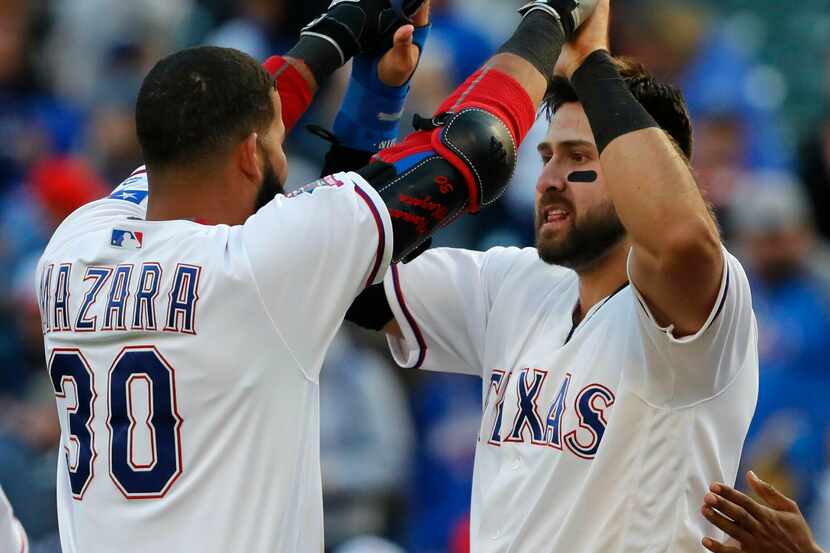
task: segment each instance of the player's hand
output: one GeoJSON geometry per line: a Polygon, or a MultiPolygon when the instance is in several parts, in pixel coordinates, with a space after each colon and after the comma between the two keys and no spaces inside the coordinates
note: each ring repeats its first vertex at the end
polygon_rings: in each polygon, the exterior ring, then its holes
{"type": "Polygon", "coordinates": [[[740,546],[726,545],[710,538],[703,538],[703,545],[709,550],[715,553],[822,553],[821,549],[816,545],[811,532],[796,502],[780,493],[770,484],[759,479],[751,470],[745,479],[762,500],[764,504],[759,503],[742,493],[721,483],[715,483],[710,486],[711,493],[705,494],[702,514],[707,520],[736,540],[740,546]]]}
{"type": "Polygon", "coordinates": [[[415,45],[413,38],[415,27],[423,27],[429,24],[429,16],[430,2],[426,0],[412,18],[412,24],[404,25],[397,29],[393,37],[393,47],[383,55],[378,64],[378,79],[387,86],[398,87],[409,81],[417,66],[421,52],[420,48],[415,45]]]}
{"type": "Polygon", "coordinates": [[[591,53],[598,50],[609,50],[610,0],[599,0],[595,10],[588,19],[577,31],[575,36],[564,45],[555,69],[555,73],[570,79],[574,73],[591,53]]]}

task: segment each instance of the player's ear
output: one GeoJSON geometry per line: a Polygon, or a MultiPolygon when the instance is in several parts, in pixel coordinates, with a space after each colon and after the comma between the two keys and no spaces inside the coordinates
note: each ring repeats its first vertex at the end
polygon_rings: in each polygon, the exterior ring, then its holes
{"type": "Polygon", "coordinates": [[[239,145],[236,152],[237,162],[240,170],[246,177],[255,182],[261,182],[262,178],[262,174],[258,144],[258,134],[252,131],[239,145]]]}

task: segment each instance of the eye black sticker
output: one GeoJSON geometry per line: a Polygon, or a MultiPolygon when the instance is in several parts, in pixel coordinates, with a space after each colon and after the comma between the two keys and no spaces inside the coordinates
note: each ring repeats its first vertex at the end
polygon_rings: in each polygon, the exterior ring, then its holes
{"type": "Polygon", "coordinates": [[[588,171],[575,171],[568,175],[567,180],[571,182],[591,183],[596,181],[598,177],[597,171],[588,171]]]}

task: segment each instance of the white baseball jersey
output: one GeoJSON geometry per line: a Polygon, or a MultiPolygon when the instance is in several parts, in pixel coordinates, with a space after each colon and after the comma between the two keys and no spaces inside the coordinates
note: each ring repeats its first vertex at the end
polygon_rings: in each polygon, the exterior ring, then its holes
{"type": "Polygon", "coordinates": [[[1,486],[0,489],[0,553],[28,553],[28,543],[26,534],[22,526],[14,516],[12,508],[1,486]]]}
{"type": "Polygon", "coordinates": [[[318,375],[325,353],[353,299],[367,284],[381,279],[391,258],[391,227],[387,210],[375,191],[359,175],[342,173],[321,180],[288,197],[280,195],[239,226],[210,226],[188,221],[145,221],[146,177],[139,170],[108,198],[86,205],[68,217],[55,232],[38,266],[37,279],[49,370],[56,397],[63,435],[57,473],[59,523],[63,553],[200,552],[321,552],[323,545],[322,495],[319,455],[318,375]]]}
{"type": "Polygon", "coordinates": [[[478,553],[617,553],[698,552],[703,534],[720,535],[698,512],[708,485],[715,480],[734,482],[745,435],[755,408],[758,382],[757,331],[747,279],[738,261],[724,250],[725,269],[718,299],[706,323],[697,334],[678,339],[657,324],[636,289],[629,285],[594,306],[575,329],[571,317],[578,298],[578,276],[571,270],[542,263],[535,249],[495,248],[484,253],[455,249],[436,249],[390,271],[385,280],[386,293],[405,338],[389,340],[394,355],[401,366],[481,375],[484,408],[476,452],[471,512],[471,551],[478,553]]]}

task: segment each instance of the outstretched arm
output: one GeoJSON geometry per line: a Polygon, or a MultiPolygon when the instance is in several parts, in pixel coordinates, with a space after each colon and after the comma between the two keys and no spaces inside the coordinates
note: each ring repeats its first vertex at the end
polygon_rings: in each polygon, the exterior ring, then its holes
{"type": "Polygon", "coordinates": [[[325,157],[321,177],[341,171],[356,171],[369,163],[372,156],[381,149],[397,142],[400,129],[400,123],[410,88],[409,83],[419,62],[430,30],[429,19],[430,1],[426,0],[412,18],[412,24],[399,27],[393,34],[382,39],[378,50],[359,54],[355,56],[347,89],[335,119],[332,133],[324,134],[324,130],[319,129],[321,136],[331,142],[331,146],[325,157]]]}
{"type": "MultiPolygon", "coordinates": [[[[424,0],[414,0],[395,7],[387,0],[357,0],[348,2],[332,3],[328,10],[303,28],[298,43],[284,55],[273,56],[263,63],[263,67],[274,77],[281,99],[283,120],[287,133],[291,130],[309,106],[320,85],[336,70],[358,53],[376,50],[380,39],[385,36],[390,36],[403,25],[418,22],[413,21],[424,0]]],[[[385,63],[395,65],[397,52],[392,52],[385,63]]]]}
{"type": "Polygon", "coordinates": [[[564,48],[559,68],[572,82],[587,115],[596,139],[609,194],[633,245],[630,274],[634,283],[645,298],[661,326],[673,325],[675,337],[694,334],[702,327],[712,310],[719,290],[724,264],[717,225],[711,216],[684,156],[626,88],[608,51],[609,0],[601,0],[595,15],[573,43],[564,48]]]}
{"type": "MultiPolygon", "coordinates": [[[[503,193],[514,167],[517,149],[535,119],[536,111],[553,76],[553,68],[565,41],[590,14],[596,2],[584,1],[575,6],[571,0],[538,0],[527,4],[520,10],[523,18],[514,34],[486,64],[472,75],[446,99],[434,114],[432,120],[398,145],[380,152],[371,164],[359,172],[380,192],[392,218],[395,238],[394,261],[402,259],[415,250],[437,230],[465,212],[474,212],[494,201],[503,193]]],[[[364,327],[396,334],[398,330],[393,322],[390,326],[391,312],[381,289],[371,288],[359,296],[346,318],[364,327]]]]}

